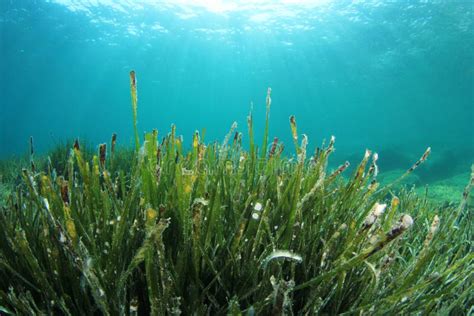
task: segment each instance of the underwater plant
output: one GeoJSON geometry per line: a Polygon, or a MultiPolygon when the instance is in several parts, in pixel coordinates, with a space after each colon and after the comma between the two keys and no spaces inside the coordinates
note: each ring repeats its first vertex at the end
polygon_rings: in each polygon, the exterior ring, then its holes
{"type": "MultiPolygon", "coordinates": [[[[345,180],[341,176],[349,166],[349,161],[332,171],[328,167],[328,160],[336,145],[334,136],[311,155],[308,151],[306,134],[299,137],[295,116],[289,118],[297,159],[283,156],[283,145],[275,137],[267,153],[271,89],[267,91],[265,132],[260,152],[253,138],[253,115],[248,116],[249,151],[242,147],[242,135],[234,122],[222,144],[203,144],[198,132],[194,133],[191,147],[185,151],[182,137],[176,136],[176,126],[158,142],[157,130],[147,133],[141,145],[137,130],[136,74],[131,72],[131,91],[136,151],[120,151],[116,150],[117,134],[112,136],[111,145],[101,144],[97,153],[87,160],[82,144],[76,141],[63,161],[66,170],[58,176],[46,168],[24,168],[21,173],[22,181],[9,196],[0,210],[0,312],[5,314],[126,315],[229,314],[233,315],[352,314],[376,315],[424,313],[459,314],[472,312],[473,298],[474,254],[472,247],[473,211],[468,199],[474,182],[474,168],[459,205],[441,208],[416,195],[413,190],[402,190],[395,195],[390,185],[379,187],[378,179],[377,154],[367,151],[351,176],[345,180]]],[[[401,177],[406,177],[427,159],[429,150],[401,177]]]]}

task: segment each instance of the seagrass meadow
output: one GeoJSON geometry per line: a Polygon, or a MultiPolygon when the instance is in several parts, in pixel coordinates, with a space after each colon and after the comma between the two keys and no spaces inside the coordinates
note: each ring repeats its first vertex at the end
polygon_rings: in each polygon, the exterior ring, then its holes
{"type": "MultiPolygon", "coordinates": [[[[285,148],[277,138],[269,140],[268,134],[271,103],[271,88],[267,93],[265,127],[262,140],[254,140],[254,115],[249,113],[245,137],[234,123],[222,142],[206,143],[204,133],[195,132],[188,147],[175,127],[161,137],[156,129],[140,137],[137,127],[137,97],[136,74],[132,71],[130,75],[135,148],[117,147],[117,135],[113,135],[110,143],[100,145],[97,152],[78,141],[62,145],[47,158],[35,158],[31,139],[31,159],[21,166],[0,165],[3,174],[0,216],[0,312],[7,315],[223,315],[466,315],[473,312],[474,289],[473,212],[470,195],[474,180],[474,169],[457,204],[438,205],[408,188],[395,189],[397,181],[381,186],[378,180],[377,154],[367,150],[348,175],[349,161],[337,168],[328,168],[328,160],[336,147],[334,137],[310,153],[306,136],[298,131],[295,116],[290,117],[288,130],[294,142],[285,148]],[[21,167],[18,177],[12,174],[21,167]]],[[[402,177],[407,177],[425,162],[431,152],[429,147],[402,177]]]]}

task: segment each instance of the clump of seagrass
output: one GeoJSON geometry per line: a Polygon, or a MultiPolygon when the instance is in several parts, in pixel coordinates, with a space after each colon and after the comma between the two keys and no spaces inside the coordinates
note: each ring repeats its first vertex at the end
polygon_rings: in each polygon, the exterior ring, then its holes
{"type": "MultiPolygon", "coordinates": [[[[15,188],[0,210],[0,312],[4,314],[133,314],[227,314],[235,315],[250,314],[413,314],[420,313],[465,314],[473,297],[472,211],[467,203],[474,180],[474,172],[458,207],[436,208],[410,191],[393,192],[393,186],[378,187],[378,154],[367,151],[350,176],[341,177],[349,168],[349,161],[332,171],[327,165],[335,146],[334,136],[310,155],[308,137],[298,134],[296,117],[290,116],[290,130],[295,149],[295,159],[283,155],[283,145],[276,136],[267,152],[271,98],[271,88],[267,90],[264,136],[260,147],[254,141],[253,114],[248,115],[248,152],[242,144],[243,135],[234,124],[222,143],[204,144],[204,133],[195,132],[188,147],[173,124],[170,132],[159,139],[158,130],[146,133],[142,144],[138,138],[136,73],[131,71],[130,83],[135,144],[133,151],[117,150],[117,135],[113,134],[109,147],[104,142],[90,160],[83,145],[76,140],[62,162],[64,171],[58,177],[53,168],[46,168],[30,163],[21,174],[23,182],[15,188]]],[[[413,172],[428,157],[429,149],[407,173],[413,172]]]]}

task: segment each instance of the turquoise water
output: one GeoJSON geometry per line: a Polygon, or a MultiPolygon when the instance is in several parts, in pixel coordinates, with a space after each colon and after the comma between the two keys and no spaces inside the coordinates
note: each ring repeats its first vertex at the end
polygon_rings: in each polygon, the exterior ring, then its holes
{"type": "Polygon", "coordinates": [[[469,1],[210,1],[40,0],[2,0],[0,24],[0,158],[27,153],[29,137],[34,136],[36,148],[41,152],[64,140],[79,137],[95,144],[109,141],[112,133],[116,132],[121,145],[131,145],[133,137],[128,72],[134,68],[138,78],[138,122],[140,132],[157,127],[162,136],[173,122],[190,146],[193,130],[206,128],[206,141],[221,140],[235,120],[245,135],[247,115],[252,101],[258,140],[263,131],[266,89],[272,87],[272,105],[270,137],[277,136],[289,145],[291,141],[288,118],[292,113],[297,117],[299,132],[308,134],[311,149],[332,135],[337,137],[335,163],[347,159],[356,164],[366,147],[379,152],[381,170],[408,168],[428,146],[432,146],[431,168],[425,169],[425,179],[440,180],[468,170],[473,157],[474,84],[473,80],[474,60],[473,2],[469,1]]]}

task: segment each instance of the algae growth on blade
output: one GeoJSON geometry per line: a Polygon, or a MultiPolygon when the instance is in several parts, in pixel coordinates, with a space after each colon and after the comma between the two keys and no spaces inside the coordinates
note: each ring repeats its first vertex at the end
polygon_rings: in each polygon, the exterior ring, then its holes
{"type": "Polygon", "coordinates": [[[472,297],[474,257],[472,251],[472,208],[470,196],[474,180],[474,168],[456,204],[440,206],[411,190],[401,190],[396,186],[417,172],[430,155],[430,147],[410,166],[387,184],[379,183],[378,155],[367,149],[349,175],[349,162],[333,169],[328,166],[336,145],[334,136],[310,153],[306,134],[299,135],[295,116],[290,116],[288,133],[293,137],[294,149],[286,148],[276,137],[267,151],[270,121],[271,89],[267,89],[265,123],[262,143],[254,140],[254,116],[252,112],[247,116],[248,132],[240,132],[235,122],[222,142],[205,143],[197,130],[192,136],[191,146],[187,146],[173,124],[168,134],[154,130],[138,138],[136,73],[130,72],[135,149],[117,147],[118,137],[114,132],[110,144],[102,143],[96,152],[77,140],[45,158],[34,156],[32,139],[29,160],[19,172],[20,182],[11,184],[0,211],[0,310],[6,314],[133,314],[165,315],[170,314],[264,314],[280,315],[293,314],[414,314],[418,313],[457,314],[469,313],[472,297]]]}

